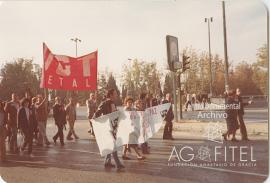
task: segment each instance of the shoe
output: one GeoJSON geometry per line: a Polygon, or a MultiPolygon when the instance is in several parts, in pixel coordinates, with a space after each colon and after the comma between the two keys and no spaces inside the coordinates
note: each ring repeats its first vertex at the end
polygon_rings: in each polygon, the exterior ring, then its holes
{"type": "Polygon", "coordinates": [[[32,158],[34,157],[32,153],[28,154],[29,157],[32,158]]]}
{"type": "Polygon", "coordinates": [[[70,137],[65,138],[70,141],[70,140],[74,140],[72,139],[74,138],[70,137]]]}
{"type": "Polygon", "coordinates": [[[117,171],[119,171],[125,168],[124,165],[120,164],[122,165],[120,165],[117,167],[117,171]]]}
{"type": "Polygon", "coordinates": [[[235,138],[232,138],[231,142],[232,141],[233,142],[237,142],[240,141],[235,138]]]}
{"type": "Polygon", "coordinates": [[[250,141],[250,139],[248,138],[242,138],[242,141],[250,141]]]}
{"type": "Polygon", "coordinates": [[[75,139],[78,140],[80,138],[76,135],[75,134],[75,139]]]}
{"type": "Polygon", "coordinates": [[[142,160],[147,159],[143,156],[139,156],[138,158],[137,156],[137,160],[142,160]]]}
{"type": "Polygon", "coordinates": [[[115,168],[115,165],[111,163],[105,163],[104,167],[105,165],[105,168],[115,168]]]}
{"type": "Polygon", "coordinates": [[[48,140],[48,142],[46,142],[46,145],[49,146],[51,144],[48,140]]]}
{"type": "Polygon", "coordinates": [[[125,160],[130,160],[132,159],[126,156],[122,156],[122,159],[125,160]]]}

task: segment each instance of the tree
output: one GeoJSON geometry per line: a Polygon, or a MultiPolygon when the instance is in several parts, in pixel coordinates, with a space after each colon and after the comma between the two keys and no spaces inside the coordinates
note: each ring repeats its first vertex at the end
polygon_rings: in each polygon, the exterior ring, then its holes
{"type": "Polygon", "coordinates": [[[105,74],[101,74],[100,76],[99,74],[98,81],[98,89],[97,98],[98,102],[102,101],[106,95],[107,85],[106,77],[105,74]]]}
{"type": "Polygon", "coordinates": [[[165,96],[168,92],[169,93],[172,95],[173,90],[173,86],[172,79],[170,75],[171,74],[166,74],[165,79],[163,91],[163,93],[165,96]]]}
{"type": "Polygon", "coordinates": [[[41,69],[38,64],[33,64],[33,60],[31,59],[18,58],[12,62],[8,63],[7,62],[1,70],[2,81],[0,91],[1,89],[1,97],[5,100],[11,99],[10,98],[11,93],[15,92],[16,93],[21,97],[23,96],[27,88],[29,88],[33,94],[41,93],[42,91],[39,86],[40,84],[41,73],[41,69]]]}
{"type": "Polygon", "coordinates": [[[267,95],[268,74],[268,70],[267,55],[267,46],[265,45],[258,49],[257,56],[257,62],[252,65],[253,73],[253,79],[254,83],[255,81],[262,94],[267,95]]]}
{"type": "Polygon", "coordinates": [[[107,90],[110,89],[115,89],[118,94],[117,100],[115,101],[116,105],[121,105],[122,103],[120,97],[120,92],[117,86],[116,81],[112,73],[110,73],[109,76],[107,83],[107,90]]]}
{"type": "Polygon", "coordinates": [[[133,97],[134,98],[138,98],[139,94],[142,93],[150,93],[154,95],[155,96],[160,94],[160,88],[159,84],[161,75],[159,71],[157,69],[156,63],[154,62],[144,62],[136,59],[132,61],[132,64],[122,66],[124,71],[123,74],[123,83],[125,86],[127,90],[127,95],[129,95],[133,97]]]}

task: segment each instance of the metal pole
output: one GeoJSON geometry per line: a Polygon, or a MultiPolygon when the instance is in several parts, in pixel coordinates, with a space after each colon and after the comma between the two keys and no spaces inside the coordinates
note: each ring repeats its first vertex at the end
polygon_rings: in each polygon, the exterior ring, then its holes
{"type": "Polygon", "coordinates": [[[227,46],[227,40],[226,27],[226,23],[225,8],[225,3],[226,2],[222,1],[223,18],[223,25],[224,41],[224,57],[225,73],[225,91],[228,92],[229,90],[229,82],[228,67],[228,61],[227,46]]]}
{"type": "Polygon", "coordinates": [[[76,59],[77,57],[77,40],[75,41],[76,47],[76,59]]]}
{"type": "Polygon", "coordinates": [[[175,72],[171,72],[171,74],[173,81],[173,92],[174,106],[175,122],[179,121],[178,120],[177,106],[177,102],[176,87],[176,83],[175,72]]]}
{"type": "Polygon", "coordinates": [[[212,97],[213,92],[212,79],[212,65],[211,50],[211,43],[210,28],[210,20],[208,17],[208,31],[209,45],[209,67],[210,73],[209,71],[210,77],[210,96],[212,97]]]}
{"type": "Polygon", "coordinates": [[[181,72],[179,72],[179,103],[180,107],[179,105],[180,115],[180,119],[183,119],[182,112],[182,101],[181,88],[181,72]]]}

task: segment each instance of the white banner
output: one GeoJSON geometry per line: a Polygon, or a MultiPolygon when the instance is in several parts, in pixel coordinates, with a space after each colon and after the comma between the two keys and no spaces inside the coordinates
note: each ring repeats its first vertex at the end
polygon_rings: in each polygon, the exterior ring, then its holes
{"type": "Polygon", "coordinates": [[[146,142],[150,138],[161,128],[164,118],[171,104],[169,103],[148,108],[144,111],[117,111],[100,117],[92,120],[92,124],[94,129],[96,140],[100,151],[101,157],[111,153],[115,151],[120,147],[121,147],[125,144],[138,144],[146,142]]]}

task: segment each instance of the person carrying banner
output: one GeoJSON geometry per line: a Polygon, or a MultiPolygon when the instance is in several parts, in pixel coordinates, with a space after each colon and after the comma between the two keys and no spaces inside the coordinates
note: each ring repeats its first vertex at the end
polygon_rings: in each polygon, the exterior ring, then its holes
{"type": "Polygon", "coordinates": [[[88,132],[92,135],[95,136],[94,133],[94,132],[91,120],[97,108],[97,102],[95,98],[95,94],[93,93],[92,93],[90,94],[90,98],[86,100],[86,103],[88,111],[88,117],[90,125],[90,128],[88,132]]]}
{"type": "Polygon", "coordinates": [[[53,138],[55,145],[58,138],[59,136],[60,140],[61,146],[64,146],[64,137],[63,130],[65,126],[66,122],[66,112],[63,104],[62,103],[60,98],[58,97],[56,97],[55,100],[55,105],[53,107],[53,116],[55,121],[56,127],[57,125],[58,130],[56,134],[53,138]]]}
{"type": "Polygon", "coordinates": [[[17,143],[17,130],[18,132],[17,125],[17,113],[19,108],[19,104],[17,95],[14,93],[12,93],[12,99],[11,101],[6,103],[5,107],[5,111],[7,114],[7,122],[9,134],[10,135],[9,140],[9,149],[11,152],[12,153],[18,153],[19,151],[17,143]]]}
{"type": "Polygon", "coordinates": [[[76,134],[74,128],[74,126],[76,118],[76,111],[75,100],[73,98],[69,98],[69,103],[66,107],[66,118],[69,124],[69,131],[67,136],[67,140],[73,140],[72,135],[73,135],[75,139],[79,139],[79,138],[76,134]]]}
{"type": "Polygon", "coordinates": [[[5,142],[7,131],[6,126],[7,120],[7,116],[5,111],[4,110],[4,105],[2,101],[0,101],[0,161],[2,161],[2,162],[6,160],[6,146],[5,142]]]}
{"type": "MultiPolygon", "coordinates": [[[[145,109],[151,107],[150,105],[149,98],[147,95],[148,94],[142,93],[141,93],[139,97],[139,98],[140,99],[135,102],[136,110],[141,111],[145,111],[145,109]]],[[[144,154],[148,154],[150,153],[149,150],[150,147],[149,147],[147,142],[145,142],[141,144],[142,153],[144,154]]]]}
{"type": "MultiPolygon", "coordinates": [[[[118,95],[116,90],[114,89],[110,89],[107,91],[106,100],[101,103],[95,113],[93,117],[93,118],[97,118],[103,115],[105,115],[111,113],[118,110],[117,109],[115,103],[116,98],[117,100],[117,95],[118,95]]],[[[111,157],[112,155],[114,159],[118,170],[125,168],[123,164],[120,161],[118,157],[117,151],[114,151],[113,153],[106,155],[105,162],[104,164],[105,168],[113,168],[116,166],[111,163],[111,157]]]]}
{"type": "MultiPolygon", "coordinates": [[[[130,148],[133,148],[135,152],[137,155],[137,159],[139,160],[143,160],[146,158],[140,154],[138,148],[138,143],[135,144],[128,144],[124,145],[123,152],[123,157],[122,155],[123,160],[130,160],[130,159],[127,155],[127,153],[130,148]]],[[[133,108],[133,98],[132,98],[128,96],[128,98],[127,96],[124,102],[125,104],[125,109],[123,110],[128,111],[134,111],[137,109],[133,108]]],[[[131,133],[129,136],[131,137],[129,138],[134,137],[133,139],[137,139],[137,141],[139,137],[136,137],[136,133],[131,133]]],[[[138,130],[140,130],[139,128],[138,130]]]]}
{"type": "MultiPolygon", "coordinates": [[[[174,119],[174,115],[172,110],[172,106],[171,105],[165,117],[165,121],[166,123],[164,129],[163,135],[163,139],[166,139],[173,140],[172,133],[173,125],[172,120],[174,119]]],[[[162,104],[169,103],[173,102],[172,101],[171,96],[168,92],[166,95],[166,97],[162,102],[162,104]]]]}
{"type": "Polygon", "coordinates": [[[43,143],[46,143],[47,146],[51,144],[50,143],[47,137],[46,132],[46,128],[48,113],[47,108],[46,110],[47,97],[44,98],[40,95],[38,95],[37,98],[37,102],[35,104],[36,114],[36,118],[38,125],[39,136],[38,137],[38,146],[43,146],[43,143]]]}

